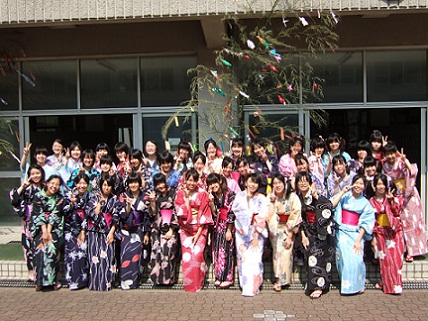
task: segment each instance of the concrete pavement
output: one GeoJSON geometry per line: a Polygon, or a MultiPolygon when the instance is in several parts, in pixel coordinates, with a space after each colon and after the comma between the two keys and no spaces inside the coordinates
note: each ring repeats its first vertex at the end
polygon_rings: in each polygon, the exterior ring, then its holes
{"type": "Polygon", "coordinates": [[[256,297],[242,297],[239,290],[204,290],[198,293],[187,293],[181,290],[136,290],[124,291],[116,289],[110,292],[93,292],[88,290],[72,291],[63,288],[59,291],[37,292],[32,288],[0,288],[0,321],[19,320],[45,321],[54,320],[140,320],[161,321],[166,320],[189,321],[206,321],[210,320],[221,321],[240,321],[310,320],[359,320],[427,320],[428,310],[428,290],[406,290],[401,296],[385,295],[381,291],[369,290],[363,294],[349,297],[339,295],[338,291],[334,290],[317,300],[310,300],[302,291],[288,290],[277,293],[271,290],[264,290],[256,297]]]}

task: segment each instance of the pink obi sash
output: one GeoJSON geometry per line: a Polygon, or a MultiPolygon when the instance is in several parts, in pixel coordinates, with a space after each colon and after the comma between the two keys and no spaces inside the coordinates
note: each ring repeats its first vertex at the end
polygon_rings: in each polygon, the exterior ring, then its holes
{"type": "Polygon", "coordinates": [[[353,211],[350,211],[342,209],[342,223],[345,224],[353,226],[358,226],[359,219],[360,215],[357,213],[353,211]]]}
{"type": "Polygon", "coordinates": [[[104,213],[103,211],[102,215],[103,214],[105,220],[108,227],[109,228],[111,227],[111,223],[112,221],[113,215],[109,213],[104,213]]]}
{"type": "Polygon", "coordinates": [[[85,216],[84,210],[80,209],[78,210],[76,210],[78,216],[83,220],[84,220],[85,216]]]}
{"type": "Polygon", "coordinates": [[[277,213],[279,218],[279,223],[287,223],[288,220],[290,215],[288,215],[283,213],[279,214],[281,213],[277,213]]]}
{"type": "Polygon", "coordinates": [[[171,209],[160,209],[160,213],[162,218],[162,223],[165,224],[170,224],[173,212],[173,210],[171,209]]]}
{"type": "Polygon", "coordinates": [[[307,219],[310,223],[314,223],[316,220],[316,216],[315,211],[307,211],[306,214],[307,219]]]}
{"type": "MultiPolygon", "coordinates": [[[[219,220],[223,220],[223,221],[227,220],[228,212],[229,211],[225,208],[220,208],[219,213],[219,220]]],[[[253,219],[254,221],[254,218],[253,219]]]]}

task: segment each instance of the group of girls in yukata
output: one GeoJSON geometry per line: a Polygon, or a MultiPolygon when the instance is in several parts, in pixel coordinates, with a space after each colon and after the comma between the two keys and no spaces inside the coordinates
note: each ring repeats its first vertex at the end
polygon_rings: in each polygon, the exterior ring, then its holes
{"type": "Polygon", "coordinates": [[[68,150],[58,138],[52,145],[53,154],[49,156],[46,147],[36,147],[33,165],[26,164],[32,144],[25,145],[21,166],[26,175],[21,186],[11,191],[12,206],[22,218],[22,242],[29,272],[29,281],[34,281],[38,291],[48,288],[59,289],[58,270],[60,259],[64,260],[65,276],[70,289],[111,290],[116,284],[125,290],[139,287],[144,269],[149,268],[148,273],[154,285],[173,285],[177,283],[178,267],[181,259],[183,284],[186,291],[198,293],[204,286],[209,262],[212,261],[215,287],[226,289],[233,285],[236,265],[243,296],[257,295],[263,282],[263,255],[267,243],[271,243],[274,278],[273,289],[278,292],[292,283],[293,263],[295,257],[302,253],[307,274],[306,293],[314,299],[329,291],[332,280],[332,268],[335,263],[340,277],[342,294],[363,293],[365,286],[364,241],[371,241],[381,268],[381,281],[376,285],[387,293],[401,293],[401,270],[405,251],[407,261],[427,252],[424,217],[421,212],[419,195],[415,187],[417,169],[393,143],[387,142],[376,130],[367,142],[360,142],[356,159],[352,159],[344,150],[344,140],[337,134],[332,134],[325,140],[319,136],[311,140],[311,153],[309,157],[304,153],[305,140],[299,136],[291,136],[288,151],[280,157],[272,144],[257,140],[251,143],[251,155],[246,155],[243,140],[235,137],[231,143],[229,156],[223,156],[217,143],[210,138],[204,144],[205,153],[195,151],[187,141],[181,141],[175,153],[159,150],[154,140],[146,141],[144,152],[121,143],[115,144],[114,153],[118,161],[114,163],[107,144],[101,142],[93,152],[74,141],[68,150]]]}

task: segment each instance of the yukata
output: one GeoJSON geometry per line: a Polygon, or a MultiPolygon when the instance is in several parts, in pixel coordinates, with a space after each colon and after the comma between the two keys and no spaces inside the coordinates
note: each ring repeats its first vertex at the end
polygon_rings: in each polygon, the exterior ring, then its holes
{"type": "Polygon", "coordinates": [[[402,272],[404,252],[404,238],[400,216],[403,204],[403,200],[401,196],[393,198],[393,204],[385,197],[382,201],[373,196],[369,201],[375,210],[376,220],[375,226],[373,231],[376,241],[376,255],[379,260],[380,270],[384,293],[389,294],[398,294],[402,293],[402,272]]]}
{"type": "Polygon", "coordinates": [[[279,164],[279,172],[287,179],[291,179],[289,178],[294,177],[297,172],[297,167],[295,161],[295,160],[289,153],[285,153],[280,159],[279,164]]]}
{"type": "MultiPolygon", "coordinates": [[[[117,196],[121,194],[124,189],[124,182],[121,176],[116,172],[112,175],[114,179],[114,184],[113,188],[112,193],[113,194],[117,196]]],[[[101,195],[101,189],[100,182],[103,175],[107,175],[101,171],[101,174],[95,178],[92,182],[92,193],[96,195],[101,195]]],[[[107,174],[109,177],[110,175],[107,174]]]]}
{"type": "Polygon", "coordinates": [[[120,270],[121,288],[125,290],[138,288],[143,270],[145,266],[147,252],[143,251],[144,241],[144,234],[150,231],[149,220],[149,209],[150,203],[148,196],[145,192],[140,191],[139,195],[135,198],[129,191],[125,194],[132,199],[130,213],[126,214],[126,202],[121,195],[122,206],[119,214],[120,218],[120,232],[117,232],[121,239],[120,242],[120,270]]]}
{"type": "Polygon", "coordinates": [[[159,285],[172,285],[177,282],[178,266],[179,260],[178,256],[179,248],[178,227],[179,229],[178,221],[174,206],[174,202],[176,193],[175,189],[171,188],[163,195],[157,192],[156,207],[156,213],[150,207],[151,225],[151,232],[150,236],[151,244],[151,253],[150,264],[151,268],[150,277],[154,284],[159,285]],[[171,237],[167,240],[164,236],[172,228],[173,231],[171,237]]]}
{"type": "MultiPolygon", "coordinates": [[[[153,170],[151,167],[145,166],[141,166],[139,170],[137,171],[134,169],[132,169],[131,173],[135,173],[139,174],[142,180],[143,183],[144,181],[144,186],[143,191],[149,192],[147,191],[153,190],[153,179],[152,181],[153,170]]],[[[126,171],[123,181],[127,183],[127,181],[129,174],[126,171]]]]}
{"type": "Polygon", "coordinates": [[[87,255],[87,238],[85,234],[85,241],[79,245],[78,242],[78,237],[82,230],[85,230],[87,223],[86,218],[91,209],[95,207],[97,200],[95,196],[89,192],[87,190],[82,196],[76,195],[77,200],[73,207],[71,204],[72,192],[68,192],[64,198],[64,205],[63,209],[65,220],[64,234],[65,244],[64,262],[65,264],[65,278],[69,285],[70,290],[80,289],[86,287],[88,283],[88,275],[89,269],[87,255]]]}
{"type": "MultiPolygon", "coordinates": [[[[84,170],[84,173],[87,175],[89,179],[89,183],[88,190],[90,193],[92,190],[92,185],[93,181],[101,174],[93,167],[89,170],[90,171],[84,170]]],[[[74,180],[76,176],[80,173],[80,168],[78,168],[73,171],[72,171],[69,179],[67,183],[67,185],[70,189],[74,187],[74,180]]]]}
{"type": "MultiPolygon", "coordinates": [[[[118,225],[119,217],[119,213],[121,209],[121,204],[118,200],[117,196],[111,194],[108,198],[102,205],[99,213],[95,215],[95,206],[90,208],[87,218],[88,259],[90,271],[89,274],[89,289],[97,291],[107,291],[112,290],[117,271],[115,253],[115,241],[107,245],[107,237],[112,227],[118,225]]],[[[95,205],[99,200],[98,196],[95,205]]]]}
{"type": "Polygon", "coordinates": [[[269,205],[269,215],[270,217],[268,221],[269,237],[272,246],[273,258],[273,267],[275,278],[278,279],[277,283],[282,286],[289,285],[292,283],[292,279],[293,261],[292,257],[293,251],[293,243],[288,250],[285,247],[285,241],[289,233],[297,232],[298,228],[297,227],[301,222],[301,204],[299,198],[295,193],[291,193],[287,199],[283,198],[278,198],[269,205]]]}
{"type": "Polygon", "coordinates": [[[268,233],[265,222],[268,207],[268,203],[267,199],[264,195],[259,193],[247,202],[247,191],[241,191],[236,197],[232,209],[235,214],[235,226],[236,230],[235,237],[237,257],[238,273],[243,296],[253,296],[259,294],[259,289],[263,282],[263,266],[262,257],[264,245],[264,239],[268,237],[268,233]]]}
{"type": "Polygon", "coordinates": [[[357,174],[363,169],[363,164],[357,159],[352,159],[347,162],[347,166],[349,170],[357,174]]]}
{"type": "Polygon", "coordinates": [[[375,219],[374,210],[367,199],[362,194],[358,198],[354,198],[350,190],[341,198],[335,209],[334,219],[337,223],[335,235],[336,241],[336,265],[341,283],[341,294],[356,294],[365,289],[366,267],[363,260],[364,244],[364,240],[371,240],[375,219]],[[358,236],[360,228],[364,229],[365,233],[361,241],[362,253],[358,254],[354,252],[353,247],[358,236]]]}
{"type": "Polygon", "coordinates": [[[178,190],[176,196],[175,205],[177,216],[179,217],[180,235],[182,254],[182,269],[184,288],[186,292],[198,292],[203,288],[207,267],[204,256],[205,248],[207,244],[208,226],[213,225],[213,221],[209,203],[208,193],[205,190],[199,189],[191,195],[189,202],[190,207],[187,207],[185,201],[185,195],[183,190],[178,190]],[[202,225],[203,229],[195,245],[193,239],[198,230],[202,225]]]}
{"type": "Polygon", "coordinates": [[[336,184],[335,180],[334,179],[334,172],[333,169],[327,179],[327,196],[330,198],[341,191],[344,187],[348,185],[352,185],[352,180],[356,173],[352,172],[349,173],[351,174],[346,174],[345,178],[340,178],[339,181],[338,186],[339,184],[339,189],[336,194],[334,191],[336,184]]]}
{"type": "Polygon", "coordinates": [[[238,176],[237,179],[234,179],[232,175],[229,177],[225,177],[227,182],[228,189],[232,191],[236,194],[240,192],[241,190],[241,189],[237,181],[238,178],[239,180],[239,175],[237,172],[238,176]]]}
{"type": "Polygon", "coordinates": [[[307,280],[305,291],[308,295],[317,290],[321,290],[324,293],[328,292],[332,281],[332,267],[335,257],[335,249],[333,211],[332,203],[326,198],[320,195],[317,199],[310,195],[305,198],[301,197],[302,203],[302,229],[309,242],[305,250],[302,246],[305,257],[307,280]]]}
{"type": "Polygon", "coordinates": [[[33,254],[32,243],[33,241],[30,230],[32,208],[33,206],[33,199],[36,193],[40,191],[40,190],[36,185],[32,184],[24,189],[19,195],[18,192],[18,188],[14,188],[10,193],[10,197],[13,208],[17,215],[22,218],[21,229],[21,242],[25,260],[26,262],[28,271],[34,271],[33,258],[33,254]]]}
{"type": "Polygon", "coordinates": [[[311,153],[311,154],[308,158],[309,169],[312,174],[314,175],[324,184],[325,180],[328,176],[327,171],[329,163],[329,158],[320,157],[316,157],[315,154],[311,153]]]}
{"type": "MultiPolygon", "coordinates": [[[[53,167],[56,172],[61,176],[63,182],[68,182],[70,175],[70,173],[67,168],[67,161],[65,156],[62,156],[60,161],[54,156],[56,155],[51,155],[46,158],[46,162],[49,166],[53,167]]],[[[50,177],[45,175],[46,180],[50,177]]]]}
{"type": "Polygon", "coordinates": [[[54,286],[57,282],[57,276],[59,268],[60,251],[63,244],[63,240],[64,218],[62,213],[61,204],[63,198],[61,194],[57,193],[51,196],[47,196],[44,190],[41,190],[34,195],[31,216],[31,222],[30,229],[33,242],[33,261],[36,273],[36,286],[54,286]],[[42,225],[52,225],[51,233],[52,237],[52,241],[47,244],[43,244],[42,235],[43,234],[42,225]]]}
{"type": "Polygon", "coordinates": [[[407,251],[407,255],[412,256],[418,256],[428,253],[428,248],[426,234],[426,227],[424,215],[422,212],[422,205],[419,193],[416,187],[416,180],[418,172],[417,164],[412,164],[411,174],[402,158],[397,158],[396,164],[392,165],[387,162],[383,165],[383,172],[393,180],[396,187],[396,192],[404,198],[403,208],[400,214],[403,227],[405,245],[407,251]]]}
{"type": "Polygon", "coordinates": [[[214,271],[215,279],[221,281],[228,281],[233,283],[234,279],[235,245],[234,238],[235,230],[234,226],[235,216],[232,210],[232,206],[235,198],[235,192],[228,190],[220,199],[217,194],[213,194],[214,198],[214,204],[216,209],[214,229],[213,233],[212,252],[214,271]],[[232,239],[229,241],[226,240],[226,232],[229,225],[234,225],[231,231],[232,235],[232,239]]]}
{"type": "MultiPolygon", "coordinates": [[[[77,161],[70,157],[67,161],[66,164],[66,169],[69,174],[70,174],[76,170],[77,168],[78,170],[81,164],[82,166],[82,163],[79,157],[78,161],[77,161]]],[[[68,181],[63,181],[66,182],[68,181]]]]}
{"type": "MultiPolygon", "coordinates": [[[[182,176],[180,172],[174,169],[171,169],[167,176],[164,174],[167,179],[167,185],[172,188],[177,188],[180,182],[180,179],[182,176]]],[[[163,174],[160,170],[161,169],[156,169],[158,170],[154,170],[152,174],[152,181],[154,176],[154,175],[158,173],[162,173],[163,174]]]]}

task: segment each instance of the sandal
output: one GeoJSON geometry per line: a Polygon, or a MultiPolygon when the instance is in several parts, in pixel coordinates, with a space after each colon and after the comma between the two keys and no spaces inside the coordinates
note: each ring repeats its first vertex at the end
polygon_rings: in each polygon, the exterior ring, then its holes
{"type": "Polygon", "coordinates": [[[53,290],[60,290],[62,288],[62,284],[60,283],[58,283],[53,286],[53,290]]]}
{"type": "Polygon", "coordinates": [[[413,256],[407,255],[405,259],[405,261],[410,263],[413,262],[414,259],[413,256]]]}
{"type": "Polygon", "coordinates": [[[362,291],[357,292],[357,294],[363,294],[365,291],[365,289],[360,290],[362,291]]]}
{"type": "Polygon", "coordinates": [[[230,286],[234,284],[230,281],[224,281],[218,286],[222,289],[226,289],[230,287],[230,286]]]}
{"type": "Polygon", "coordinates": [[[310,294],[310,298],[313,299],[319,299],[322,295],[323,294],[322,290],[316,290],[314,291],[310,294]]]}
{"type": "Polygon", "coordinates": [[[43,287],[44,286],[36,286],[35,289],[37,292],[42,291],[43,287]]]}
{"type": "Polygon", "coordinates": [[[281,284],[277,283],[274,283],[273,287],[274,291],[279,292],[281,292],[282,288],[281,284]]]}
{"type": "Polygon", "coordinates": [[[375,289],[383,290],[381,289],[383,289],[383,285],[382,281],[380,281],[375,284],[375,289]]]}
{"type": "Polygon", "coordinates": [[[220,286],[221,282],[222,281],[216,280],[214,284],[216,287],[220,286]]]}

